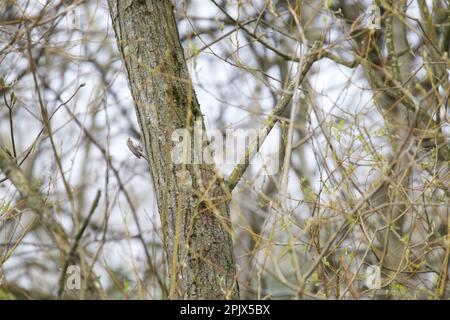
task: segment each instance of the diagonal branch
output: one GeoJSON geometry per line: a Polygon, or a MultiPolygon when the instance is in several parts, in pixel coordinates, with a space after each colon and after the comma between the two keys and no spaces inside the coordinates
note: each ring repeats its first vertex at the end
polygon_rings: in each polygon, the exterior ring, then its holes
{"type": "Polygon", "coordinates": [[[299,71],[300,75],[292,80],[284,91],[284,93],[259,130],[258,135],[250,144],[246,150],[242,158],[234,168],[228,179],[227,184],[231,192],[234,189],[248,167],[250,159],[258,152],[265,139],[288,106],[296,89],[296,84],[300,85],[303,81],[314,62],[320,59],[321,53],[320,43],[316,41],[304,58],[302,65],[299,71]]]}
{"type": "MultiPolygon", "coordinates": [[[[61,252],[66,258],[66,264],[82,259],[76,251],[80,238],[86,228],[92,214],[98,203],[99,193],[97,196],[93,208],[86,221],[76,236],[75,240],[72,245],[69,237],[60,223],[53,215],[37,187],[32,184],[22,171],[15,160],[7,149],[0,147],[0,169],[19,192],[26,205],[37,215],[40,223],[49,235],[54,241],[61,252]]],[[[96,279],[95,273],[90,279],[96,279]]]]}
{"type": "Polygon", "coordinates": [[[24,200],[27,206],[37,214],[41,223],[62,252],[67,253],[70,248],[70,243],[67,235],[60,223],[52,216],[42,196],[39,191],[28,179],[19,167],[15,160],[7,150],[3,148],[0,148],[0,168],[19,192],[24,200]]]}

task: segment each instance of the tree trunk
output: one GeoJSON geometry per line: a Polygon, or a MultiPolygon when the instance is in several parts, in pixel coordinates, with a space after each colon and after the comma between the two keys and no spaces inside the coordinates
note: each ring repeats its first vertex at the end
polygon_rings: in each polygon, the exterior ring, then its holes
{"type": "MultiPolygon", "coordinates": [[[[173,12],[174,8],[171,1],[149,0],[108,0],[110,11],[118,45],[125,66],[139,124],[142,134],[143,148],[151,170],[162,226],[170,274],[170,298],[211,299],[239,298],[232,244],[229,208],[230,195],[226,190],[222,178],[216,173],[215,165],[201,164],[176,164],[172,158],[172,136],[176,130],[183,129],[191,135],[194,131],[194,120],[201,119],[200,124],[204,130],[203,120],[184,57],[173,12]]],[[[188,154],[193,155],[193,142],[183,136],[189,146],[188,154]]]]}

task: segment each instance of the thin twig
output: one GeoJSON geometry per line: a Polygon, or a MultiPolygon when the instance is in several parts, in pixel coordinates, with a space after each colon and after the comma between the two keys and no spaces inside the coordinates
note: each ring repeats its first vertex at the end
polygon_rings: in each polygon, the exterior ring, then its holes
{"type": "Polygon", "coordinates": [[[64,292],[64,283],[68,266],[72,259],[79,245],[81,239],[90,221],[90,220],[94,213],[98,205],[100,198],[101,194],[101,190],[98,190],[95,197],[92,205],[88,214],[84,220],[81,226],[76,235],[73,243],[67,256],[66,257],[59,281],[58,299],[61,299],[64,292]]]}

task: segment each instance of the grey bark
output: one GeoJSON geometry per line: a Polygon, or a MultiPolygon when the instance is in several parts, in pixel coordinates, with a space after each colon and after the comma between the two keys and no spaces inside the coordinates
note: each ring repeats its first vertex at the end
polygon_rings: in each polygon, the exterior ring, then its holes
{"type": "Polygon", "coordinates": [[[164,241],[168,259],[171,287],[170,298],[211,299],[239,298],[233,251],[229,207],[230,195],[214,165],[202,164],[175,165],[171,158],[172,146],[172,133],[177,129],[186,129],[192,133],[195,119],[201,119],[204,126],[198,102],[191,82],[180,41],[171,1],[147,0],[108,0],[110,12],[118,46],[122,56],[128,79],[142,136],[144,152],[150,167],[163,229],[164,241]]]}

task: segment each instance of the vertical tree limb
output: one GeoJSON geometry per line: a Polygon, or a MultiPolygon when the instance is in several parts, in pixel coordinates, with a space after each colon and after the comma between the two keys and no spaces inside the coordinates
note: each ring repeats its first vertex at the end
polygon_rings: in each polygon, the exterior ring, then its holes
{"type": "Polygon", "coordinates": [[[192,133],[194,119],[198,118],[202,120],[199,105],[191,82],[180,41],[171,1],[130,1],[108,0],[109,7],[119,49],[122,55],[143,139],[144,151],[150,165],[161,220],[171,276],[170,298],[211,299],[238,298],[238,291],[230,230],[229,197],[223,189],[222,179],[217,175],[215,165],[201,164],[175,165],[171,158],[172,133],[177,129],[185,129],[192,133]]]}

